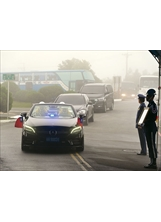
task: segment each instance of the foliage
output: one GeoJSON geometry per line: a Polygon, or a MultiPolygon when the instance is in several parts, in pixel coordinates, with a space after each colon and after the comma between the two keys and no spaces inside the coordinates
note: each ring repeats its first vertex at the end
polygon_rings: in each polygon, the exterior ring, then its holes
{"type": "Polygon", "coordinates": [[[15,95],[15,101],[22,102],[27,102],[34,103],[39,102],[43,100],[44,100],[44,95],[43,95],[39,92],[31,90],[30,91],[26,90],[22,90],[18,91],[15,95]]]}
{"type": "MultiPolygon", "coordinates": [[[[12,96],[14,100],[15,95],[19,90],[20,92],[20,89],[18,85],[14,82],[13,81],[9,81],[9,91],[12,95],[12,96]]],[[[6,88],[8,91],[8,83],[6,80],[3,84],[2,82],[2,86],[6,88]]]]}
{"type": "Polygon", "coordinates": [[[26,90],[21,90],[15,94],[15,96],[14,100],[20,102],[26,102],[26,98],[27,92],[26,90]]]}
{"type": "MultiPolygon", "coordinates": [[[[0,112],[7,112],[7,101],[8,91],[4,86],[3,87],[1,83],[0,85],[0,112]]],[[[13,101],[12,95],[13,94],[9,93],[9,109],[8,111],[12,109],[12,105],[13,101]]]]}
{"type": "Polygon", "coordinates": [[[35,91],[27,91],[26,98],[26,102],[36,103],[42,101],[44,101],[44,95],[42,93],[35,91]]]}
{"type": "Polygon", "coordinates": [[[53,102],[59,94],[60,94],[64,92],[63,88],[59,85],[53,85],[49,86],[46,86],[39,89],[39,92],[44,95],[44,100],[42,101],[47,102],[53,102]]]}

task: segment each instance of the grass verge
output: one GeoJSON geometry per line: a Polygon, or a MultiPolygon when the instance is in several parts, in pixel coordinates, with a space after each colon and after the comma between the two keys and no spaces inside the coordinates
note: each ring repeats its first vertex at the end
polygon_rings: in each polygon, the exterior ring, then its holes
{"type": "Polygon", "coordinates": [[[30,108],[32,105],[32,103],[22,102],[13,101],[12,108],[30,108]]]}

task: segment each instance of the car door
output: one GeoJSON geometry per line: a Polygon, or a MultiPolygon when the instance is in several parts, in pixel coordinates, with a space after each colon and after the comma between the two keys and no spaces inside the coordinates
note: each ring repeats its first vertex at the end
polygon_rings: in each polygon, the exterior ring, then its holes
{"type": "Polygon", "coordinates": [[[110,103],[109,90],[107,85],[105,85],[105,89],[104,92],[105,96],[104,94],[106,101],[106,105],[108,109],[110,107],[110,103]]]}
{"type": "Polygon", "coordinates": [[[89,99],[87,95],[84,95],[84,97],[86,105],[88,112],[88,117],[89,119],[92,115],[92,113],[93,109],[92,111],[93,105],[89,104],[89,99]]]}
{"type": "Polygon", "coordinates": [[[105,86],[107,87],[108,95],[108,107],[109,109],[112,105],[113,101],[113,93],[112,86],[110,85],[105,86]]]}

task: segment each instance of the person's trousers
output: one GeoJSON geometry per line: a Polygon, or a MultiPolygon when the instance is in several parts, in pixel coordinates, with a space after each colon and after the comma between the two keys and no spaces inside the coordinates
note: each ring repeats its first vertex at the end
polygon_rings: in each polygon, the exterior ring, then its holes
{"type": "Polygon", "coordinates": [[[149,153],[149,157],[153,159],[156,159],[157,157],[157,150],[155,142],[155,139],[156,131],[151,130],[153,129],[145,128],[145,133],[148,147],[149,153]]]}
{"type": "Polygon", "coordinates": [[[141,150],[141,154],[142,153],[146,154],[147,153],[146,142],[146,138],[145,133],[143,128],[139,129],[141,128],[138,128],[138,133],[140,141],[141,150]]]}

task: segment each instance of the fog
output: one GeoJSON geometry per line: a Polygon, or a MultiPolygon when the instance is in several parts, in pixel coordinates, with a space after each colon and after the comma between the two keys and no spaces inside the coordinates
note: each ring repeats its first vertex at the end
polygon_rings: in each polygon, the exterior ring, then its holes
{"type": "Polygon", "coordinates": [[[31,51],[27,50],[13,51],[8,50],[4,51],[1,51],[1,72],[28,71],[48,71],[57,70],[60,63],[65,60],[70,60],[74,58],[81,60],[85,60],[91,64],[91,68],[100,79],[112,78],[114,76],[118,75],[124,77],[126,73],[126,64],[128,71],[133,71],[137,70],[142,74],[152,74],[158,71],[158,64],[148,50],[124,51],[119,51],[115,50],[111,51],[108,50],[104,51],[98,51],[100,50],[94,51],[93,50],[87,51],[62,51],[64,50],[56,51],[37,51],[39,50],[31,51]],[[128,56],[128,60],[127,58],[126,54],[128,56]]]}

